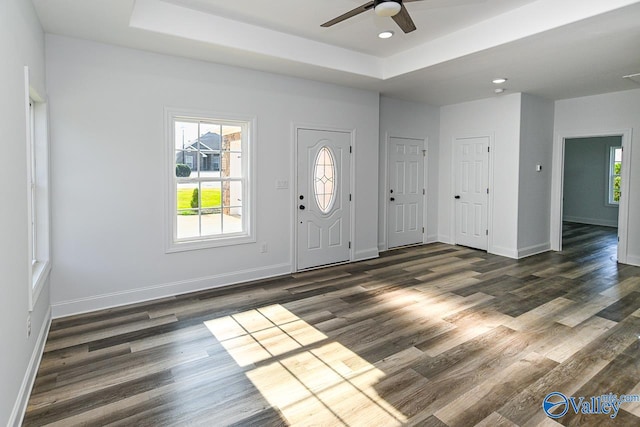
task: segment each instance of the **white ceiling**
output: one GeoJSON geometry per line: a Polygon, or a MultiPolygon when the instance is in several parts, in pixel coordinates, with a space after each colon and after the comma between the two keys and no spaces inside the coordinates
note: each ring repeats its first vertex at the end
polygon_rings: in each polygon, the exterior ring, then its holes
{"type": "Polygon", "coordinates": [[[561,99],[638,88],[640,84],[623,76],[640,72],[640,0],[426,0],[406,4],[418,30],[405,35],[390,18],[379,18],[371,10],[329,28],[321,28],[321,24],[366,2],[359,0],[32,0],[46,32],[197,59],[245,67],[379,91],[385,95],[437,105],[444,105],[493,96],[492,77],[507,76],[506,92],[526,92],[552,99],[561,99]],[[376,33],[386,29],[394,30],[395,36],[388,40],[379,40],[376,33]]]}

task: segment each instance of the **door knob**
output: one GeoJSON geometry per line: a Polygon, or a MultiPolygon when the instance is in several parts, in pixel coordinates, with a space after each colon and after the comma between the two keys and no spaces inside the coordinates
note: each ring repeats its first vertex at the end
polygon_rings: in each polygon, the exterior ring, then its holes
{"type": "Polygon", "coordinates": [[[305,206],[304,205],[300,205],[299,208],[301,210],[305,210],[305,206]]]}
{"type": "Polygon", "coordinates": [[[462,197],[459,195],[455,195],[454,197],[455,199],[459,199],[462,197]]]}
{"type": "Polygon", "coordinates": [[[390,201],[395,201],[395,199],[396,198],[392,197],[391,196],[390,201]]]}

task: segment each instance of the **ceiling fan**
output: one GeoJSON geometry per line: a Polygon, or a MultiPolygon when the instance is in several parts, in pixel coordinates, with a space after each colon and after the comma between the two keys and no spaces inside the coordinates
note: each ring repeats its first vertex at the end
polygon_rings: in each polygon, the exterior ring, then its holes
{"type": "Polygon", "coordinates": [[[416,26],[403,3],[413,2],[422,0],[376,0],[370,1],[360,6],[321,25],[323,27],[329,27],[369,10],[373,9],[378,16],[391,17],[406,34],[416,30],[416,26]]]}

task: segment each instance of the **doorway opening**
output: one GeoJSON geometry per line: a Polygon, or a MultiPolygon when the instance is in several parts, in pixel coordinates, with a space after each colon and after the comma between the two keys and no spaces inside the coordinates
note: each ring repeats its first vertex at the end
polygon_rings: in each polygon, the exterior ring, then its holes
{"type": "Polygon", "coordinates": [[[552,194],[551,245],[553,250],[562,251],[564,239],[571,239],[572,245],[583,236],[595,234],[603,237],[602,242],[609,242],[600,246],[598,250],[602,256],[607,252],[612,260],[622,263],[627,263],[628,190],[630,149],[630,131],[623,131],[592,133],[578,133],[557,136],[554,148],[554,176],[552,194]]]}
{"type": "Polygon", "coordinates": [[[568,240],[575,241],[590,235],[603,236],[597,250],[617,261],[617,238],[612,238],[618,235],[619,206],[621,193],[622,135],[606,136],[565,139],[564,173],[563,180],[563,241],[568,240]]]}

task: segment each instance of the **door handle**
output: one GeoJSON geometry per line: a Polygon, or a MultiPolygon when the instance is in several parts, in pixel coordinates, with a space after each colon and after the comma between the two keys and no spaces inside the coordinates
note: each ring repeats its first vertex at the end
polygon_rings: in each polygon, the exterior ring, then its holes
{"type": "Polygon", "coordinates": [[[460,195],[456,195],[455,194],[454,199],[459,199],[462,197],[460,195]]]}
{"type": "Polygon", "coordinates": [[[301,210],[305,210],[305,206],[304,205],[300,205],[299,208],[301,210]]]}
{"type": "Polygon", "coordinates": [[[395,199],[396,198],[392,197],[391,196],[390,201],[395,201],[395,199]]]}

